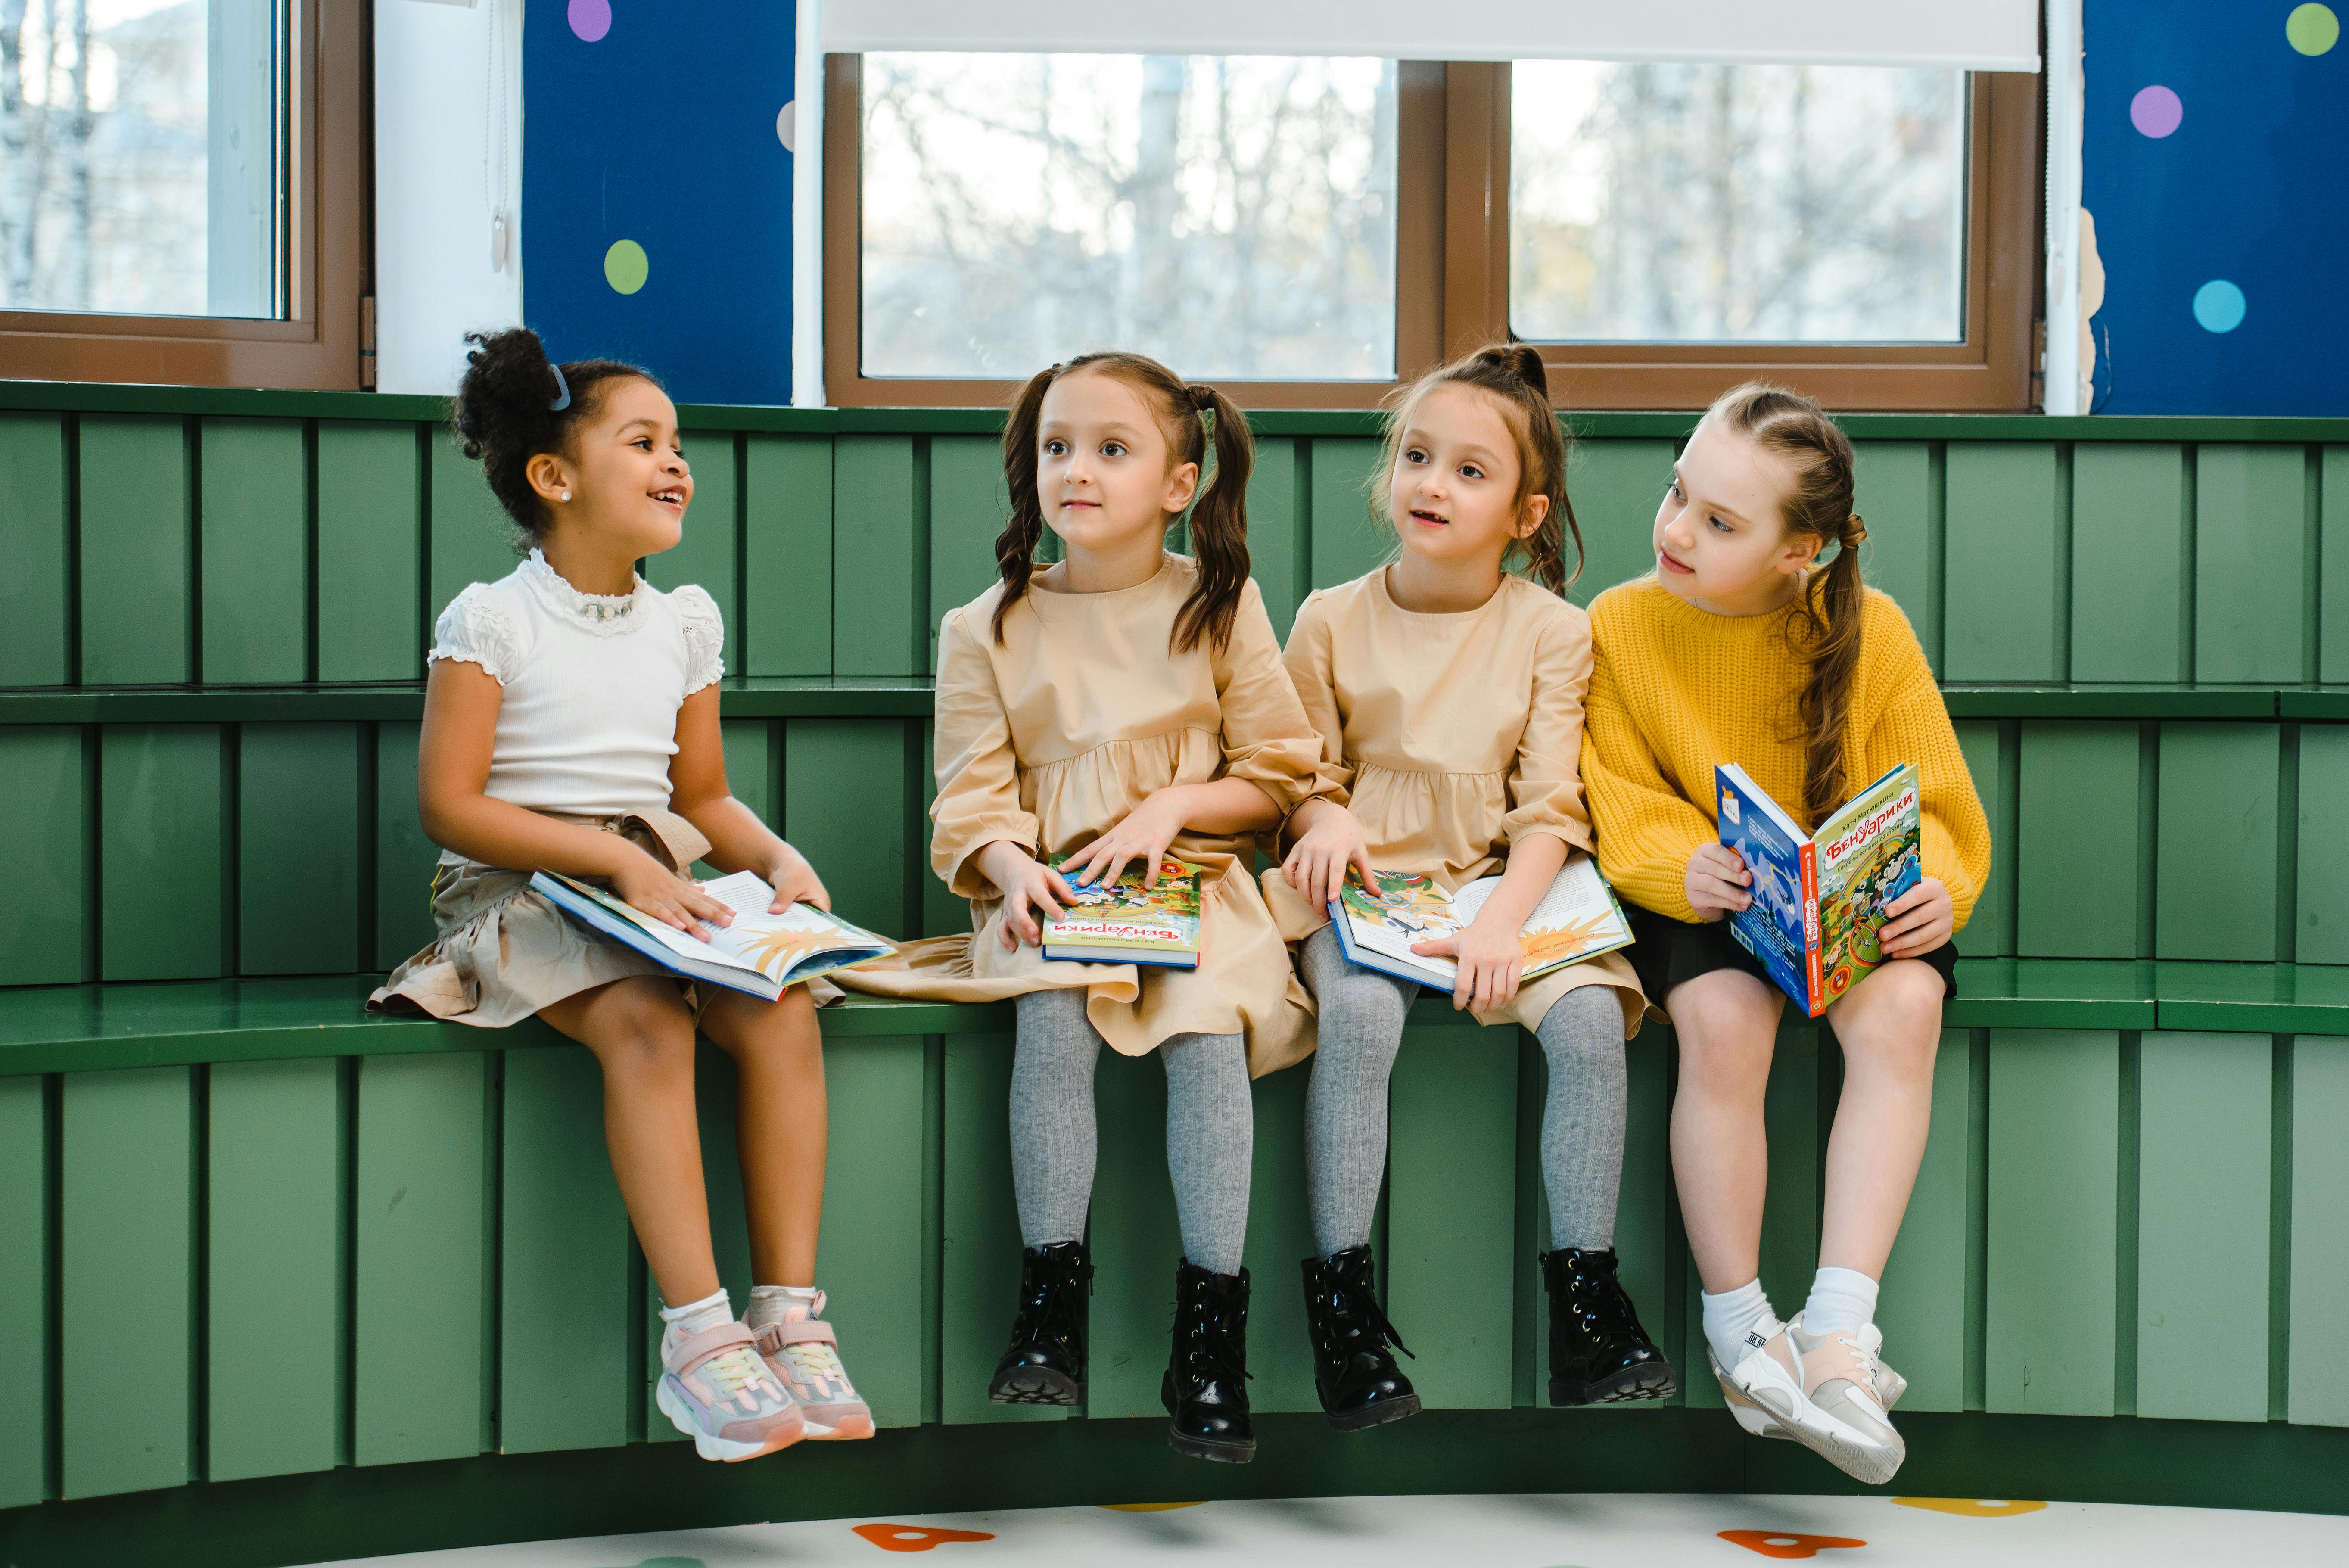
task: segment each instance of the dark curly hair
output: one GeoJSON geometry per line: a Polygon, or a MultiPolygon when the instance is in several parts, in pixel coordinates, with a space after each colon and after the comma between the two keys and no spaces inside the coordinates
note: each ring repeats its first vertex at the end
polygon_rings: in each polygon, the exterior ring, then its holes
{"type": "Polygon", "coordinates": [[[559,379],[538,335],[525,326],[489,334],[467,333],[468,366],[451,410],[451,422],[463,455],[481,463],[490,490],[529,542],[541,538],[547,522],[541,500],[527,479],[527,464],[537,454],[566,454],[578,426],[596,413],[611,382],[632,377],[660,387],[659,379],[639,366],[595,358],[563,364],[559,379]],[[570,391],[567,407],[554,408],[564,386],[570,391]]]}

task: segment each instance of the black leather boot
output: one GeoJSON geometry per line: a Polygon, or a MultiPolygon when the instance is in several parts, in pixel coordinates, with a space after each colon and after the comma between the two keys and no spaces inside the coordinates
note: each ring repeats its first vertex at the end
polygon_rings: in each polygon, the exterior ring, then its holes
{"type": "Polygon", "coordinates": [[[1389,1344],[1410,1356],[1376,1297],[1372,1253],[1367,1245],[1345,1250],[1326,1260],[1308,1258],[1301,1262],[1309,1330],[1314,1349],[1316,1390],[1331,1426],[1340,1431],[1356,1431],[1419,1413],[1420,1398],[1389,1352],[1389,1344]]]}
{"type": "Polygon", "coordinates": [[[1633,1305],[1617,1278],[1618,1257],[1613,1251],[1561,1249],[1537,1256],[1550,1305],[1549,1357],[1549,1398],[1553,1407],[1669,1398],[1677,1387],[1675,1371],[1643,1330],[1633,1305]]]}
{"type": "Polygon", "coordinates": [[[991,1402],[1073,1407],[1081,1404],[1086,1394],[1088,1301],[1093,1270],[1084,1243],[1080,1241],[1024,1249],[1019,1304],[1009,1346],[999,1362],[988,1391],[991,1402]]]}
{"type": "Polygon", "coordinates": [[[1249,1274],[1215,1274],[1185,1260],[1179,1261],[1176,1275],[1177,1298],[1170,1363],[1162,1386],[1162,1400],[1170,1416],[1169,1446],[1187,1457],[1243,1464],[1254,1459],[1256,1448],[1247,1391],[1245,1329],[1249,1291],[1249,1274]]]}

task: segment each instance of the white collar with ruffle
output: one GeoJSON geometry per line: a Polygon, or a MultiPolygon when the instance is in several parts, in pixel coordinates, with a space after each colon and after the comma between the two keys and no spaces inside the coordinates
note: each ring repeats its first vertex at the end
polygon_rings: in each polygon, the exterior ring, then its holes
{"type": "Polygon", "coordinates": [[[579,591],[550,565],[539,549],[533,548],[517,570],[543,605],[559,620],[595,635],[606,636],[627,633],[645,623],[641,608],[652,588],[640,575],[635,576],[632,593],[619,595],[591,594],[579,591]]]}

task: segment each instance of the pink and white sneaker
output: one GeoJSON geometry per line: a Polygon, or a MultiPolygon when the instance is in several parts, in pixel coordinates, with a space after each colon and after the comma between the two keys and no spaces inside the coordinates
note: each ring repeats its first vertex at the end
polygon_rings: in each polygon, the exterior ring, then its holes
{"type": "Polygon", "coordinates": [[[805,1436],[817,1440],[843,1440],[871,1438],[875,1429],[870,1410],[854,1389],[838,1357],[834,1328],[820,1317],[827,1298],[818,1290],[811,1300],[786,1299],[781,1318],[757,1329],[757,1346],[768,1368],[787,1391],[803,1417],[805,1436]]]}
{"type": "Polygon", "coordinates": [[[756,1350],[756,1336],[743,1323],[732,1322],[697,1334],[681,1336],[674,1327],[665,1332],[661,1343],[663,1374],[657,1387],[657,1406],[684,1435],[693,1438],[698,1453],[705,1460],[738,1462],[780,1449],[812,1435],[798,1407],[756,1350]]]}

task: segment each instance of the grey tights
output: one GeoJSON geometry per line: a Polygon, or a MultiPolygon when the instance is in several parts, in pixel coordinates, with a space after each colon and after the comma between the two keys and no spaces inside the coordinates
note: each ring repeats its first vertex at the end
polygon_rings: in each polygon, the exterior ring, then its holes
{"type": "MultiPolygon", "coordinates": [[[[1010,1143],[1017,1202],[1024,1244],[1039,1247],[1081,1239],[1098,1160],[1093,1082],[1102,1037],[1087,1019],[1083,988],[1061,988],[1026,994],[1016,998],[1017,1044],[1009,1099],[1010,1143]]],[[[1182,1034],[1159,1047],[1167,1078],[1166,1153],[1185,1255],[1191,1263],[1216,1274],[1237,1274],[1242,1266],[1252,1166],[1253,1106],[1242,1035],[1182,1034]]]]}
{"type": "MultiPolygon", "coordinates": [[[[1388,1085],[1416,985],[1348,962],[1331,927],[1324,926],[1302,945],[1300,969],[1317,1004],[1319,1034],[1307,1101],[1308,1181],[1317,1248],[1325,1257],[1368,1243],[1388,1151],[1388,1085]]],[[[1568,992],[1551,1006],[1537,1033],[1547,1060],[1549,1085],[1542,1128],[1541,1161],[1555,1246],[1601,1250],[1611,1246],[1624,1147],[1626,1078],[1621,1008],[1611,987],[1592,985],[1568,992]]]]}

